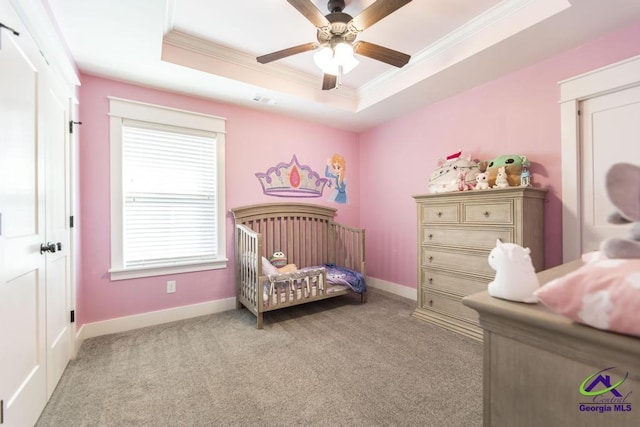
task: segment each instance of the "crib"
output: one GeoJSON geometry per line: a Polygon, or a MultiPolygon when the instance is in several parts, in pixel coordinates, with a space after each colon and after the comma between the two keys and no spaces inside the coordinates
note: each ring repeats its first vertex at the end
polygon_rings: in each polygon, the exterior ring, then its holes
{"type": "Polygon", "coordinates": [[[319,300],[355,293],[360,293],[361,302],[365,301],[365,230],[343,225],[333,221],[336,212],[335,208],[303,203],[270,203],[247,206],[231,209],[235,222],[236,304],[238,310],[244,306],[256,316],[258,329],[263,329],[263,314],[266,312],[319,300]],[[268,258],[275,250],[286,253],[288,263],[295,264],[299,270],[282,274],[264,274],[262,266],[262,257],[268,258]]]}

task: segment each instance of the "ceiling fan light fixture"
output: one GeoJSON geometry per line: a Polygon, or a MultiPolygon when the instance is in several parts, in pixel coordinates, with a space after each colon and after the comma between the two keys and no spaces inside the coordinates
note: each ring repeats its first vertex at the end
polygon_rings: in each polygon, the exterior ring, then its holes
{"type": "Polygon", "coordinates": [[[354,56],[354,50],[352,45],[348,43],[340,43],[336,45],[335,50],[334,58],[338,65],[342,67],[342,74],[347,74],[357,66],[359,62],[354,56]]]}
{"type": "Polygon", "coordinates": [[[319,68],[323,70],[332,62],[333,56],[333,52],[329,46],[325,46],[314,53],[314,61],[316,65],[319,68]]]}
{"type": "Polygon", "coordinates": [[[342,42],[337,44],[332,48],[328,45],[323,47],[314,54],[314,62],[325,74],[340,75],[346,74],[355,68],[360,63],[354,56],[353,48],[351,44],[342,42]]]}

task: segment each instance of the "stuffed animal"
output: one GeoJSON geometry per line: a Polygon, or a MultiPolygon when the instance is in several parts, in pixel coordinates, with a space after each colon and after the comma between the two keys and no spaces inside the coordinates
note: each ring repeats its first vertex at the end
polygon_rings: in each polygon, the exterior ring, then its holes
{"type": "Polygon", "coordinates": [[[488,286],[488,293],[494,297],[515,301],[529,303],[534,303],[538,302],[538,298],[534,293],[539,287],[539,281],[536,275],[530,256],[530,249],[511,243],[503,243],[498,239],[488,258],[488,263],[496,272],[495,278],[488,286]]]}
{"type": "Polygon", "coordinates": [[[530,163],[527,157],[523,155],[507,154],[495,158],[489,161],[487,167],[487,171],[489,175],[489,184],[492,188],[495,184],[496,176],[500,167],[506,167],[507,179],[510,186],[519,186],[521,183],[520,176],[524,167],[530,167],[530,163]]]}
{"type": "Polygon", "coordinates": [[[506,188],[510,186],[508,181],[507,178],[507,174],[505,168],[506,167],[500,167],[496,176],[495,184],[492,188],[506,188]]]}
{"type": "Polygon", "coordinates": [[[609,198],[617,210],[608,216],[608,222],[615,224],[624,224],[633,223],[627,238],[611,238],[604,240],[601,244],[600,250],[609,258],[640,258],[640,166],[625,163],[614,164],[609,170],[606,177],[606,190],[609,198]]]}
{"type": "Polygon", "coordinates": [[[467,172],[459,172],[458,175],[457,184],[456,182],[457,187],[457,191],[464,191],[473,189],[473,185],[471,183],[467,182],[466,178],[467,172]]]}
{"type": "Polygon", "coordinates": [[[475,187],[475,190],[484,190],[489,189],[488,178],[488,174],[485,172],[481,172],[476,175],[476,179],[477,183],[475,187]]]}
{"type": "Polygon", "coordinates": [[[285,255],[282,251],[275,251],[269,260],[272,265],[277,268],[279,268],[283,267],[287,265],[287,259],[285,255]]]}
{"type": "Polygon", "coordinates": [[[478,172],[478,163],[471,159],[471,155],[464,155],[459,151],[446,157],[446,159],[439,159],[437,163],[437,167],[433,172],[429,180],[429,191],[432,193],[438,193],[459,191],[459,185],[460,173],[464,173],[464,186],[471,186],[475,181],[475,177],[478,172]]]}

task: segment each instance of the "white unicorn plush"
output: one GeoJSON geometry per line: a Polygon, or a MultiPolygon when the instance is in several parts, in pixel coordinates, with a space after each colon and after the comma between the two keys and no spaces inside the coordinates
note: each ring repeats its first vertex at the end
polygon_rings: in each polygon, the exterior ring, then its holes
{"type": "Polygon", "coordinates": [[[529,303],[534,303],[538,302],[538,298],[534,293],[539,287],[539,281],[535,273],[530,256],[530,249],[511,243],[503,243],[498,239],[488,258],[488,263],[496,272],[495,278],[488,286],[488,293],[494,297],[515,301],[529,303]]]}

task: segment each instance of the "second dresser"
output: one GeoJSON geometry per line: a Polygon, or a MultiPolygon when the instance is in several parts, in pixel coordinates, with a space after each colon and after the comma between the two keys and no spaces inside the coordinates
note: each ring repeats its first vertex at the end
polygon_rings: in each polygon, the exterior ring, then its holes
{"type": "Polygon", "coordinates": [[[530,248],[532,261],[536,272],[544,269],[543,213],[546,190],[528,187],[509,187],[511,188],[432,194],[414,196],[417,203],[418,231],[418,274],[417,307],[412,316],[476,339],[482,340],[482,332],[479,326],[477,312],[462,305],[463,297],[486,289],[489,282],[493,280],[495,272],[488,264],[488,253],[495,247],[497,238],[504,243],[514,243],[530,248]]]}

